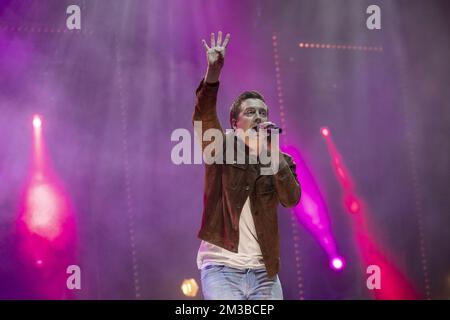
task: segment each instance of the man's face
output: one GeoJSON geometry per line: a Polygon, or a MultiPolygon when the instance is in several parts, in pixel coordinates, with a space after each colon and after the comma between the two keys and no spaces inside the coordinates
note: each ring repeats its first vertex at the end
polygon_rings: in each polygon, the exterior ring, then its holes
{"type": "Polygon", "coordinates": [[[268,121],[268,109],[266,104],[260,99],[251,98],[244,100],[241,104],[241,111],[238,116],[238,118],[235,124],[236,129],[241,129],[245,131],[256,126],[257,124],[262,123],[268,121]]]}

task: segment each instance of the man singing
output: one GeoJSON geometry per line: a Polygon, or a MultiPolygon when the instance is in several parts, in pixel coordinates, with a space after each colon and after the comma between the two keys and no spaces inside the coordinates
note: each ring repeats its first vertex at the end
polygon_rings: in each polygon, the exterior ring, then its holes
{"type": "MultiPolygon", "coordinates": [[[[267,151],[261,142],[260,133],[256,135],[247,134],[242,140],[238,135],[233,138],[232,157],[223,156],[224,161],[205,165],[204,206],[201,226],[198,236],[202,241],[197,256],[197,263],[200,270],[203,295],[205,299],[259,300],[268,299],[283,299],[282,287],[278,276],[279,268],[279,235],[277,217],[277,207],[279,202],[285,207],[293,207],[300,201],[301,191],[295,170],[295,163],[289,155],[276,150],[278,165],[272,174],[262,174],[262,169],[268,167],[260,159],[261,153],[267,151]],[[238,161],[241,150],[245,161],[238,161]]],[[[222,34],[219,30],[216,41],[212,32],[210,46],[203,40],[208,64],[206,74],[196,91],[196,101],[193,122],[201,121],[201,138],[208,129],[218,129],[223,135],[224,141],[228,141],[217,116],[216,105],[220,74],[224,64],[225,50],[230,38],[229,34],[222,40],[222,34]]],[[[236,131],[247,132],[251,130],[278,128],[274,123],[268,121],[269,112],[263,96],[255,91],[245,91],[239,95],[231,106],[230,115],[230,125],[236,131]]],[[[202,141],[202,150],[214,142],[202,141]]],[[[230,148],[226,147],[220,151],[230,152],[230,148]]],[[[270,143],[270,135],[265,142],[270,143]]]]}

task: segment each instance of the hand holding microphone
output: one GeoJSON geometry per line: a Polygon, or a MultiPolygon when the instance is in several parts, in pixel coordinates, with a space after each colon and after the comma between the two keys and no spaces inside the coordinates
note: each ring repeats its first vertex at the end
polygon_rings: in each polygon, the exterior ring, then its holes
{"type": "Polygon", "coordinates": [[[260,129],[264,129],[266,130],[264,134],[266,138],[270,149],[272,138],[272,130],[278,130],[278,133],[276,134],[280,135],[282,131],[282,128],[278,126],[274,123],[269,121],[266,122],[258,123],[256,127],[256,131],[259,132],[260,129]]]}
{"type": "Polygon", "coordinates": [[[276,125],[275,123],[267,121],[267,122],[258,123],[256,127],[256,131],[258,131],[261,129],[266,129],[269,136],[270,136],[271,129],[272,130],[278,130],[278,133],[281,134],[282,132],[282,128],[276,125]]]}

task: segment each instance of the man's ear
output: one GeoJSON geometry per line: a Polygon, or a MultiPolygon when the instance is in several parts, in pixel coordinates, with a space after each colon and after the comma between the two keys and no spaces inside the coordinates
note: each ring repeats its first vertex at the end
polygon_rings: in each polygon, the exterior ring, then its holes
{"type": "Polygon", "coordinates": [[[236,119],[233,119],[232,122],[232,128],[235,129],[236,129],[236,119]]]}

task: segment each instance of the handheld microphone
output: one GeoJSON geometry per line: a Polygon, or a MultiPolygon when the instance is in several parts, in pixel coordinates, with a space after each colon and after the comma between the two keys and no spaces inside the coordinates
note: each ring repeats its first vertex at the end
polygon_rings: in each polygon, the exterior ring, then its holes
{"type": "Polygon", "coordinates": [[[256,127],[256,131],[259,131],[259,129],[266,129],[269,135],[271,131],[270,131],[271,129],[275,130],[279,130],[278,131],[280,135],[282,132],[282,128],[274,124],[270,124],[266,127],[264,128],[261,127],[262,123],[258,123],[256,127]]]}

